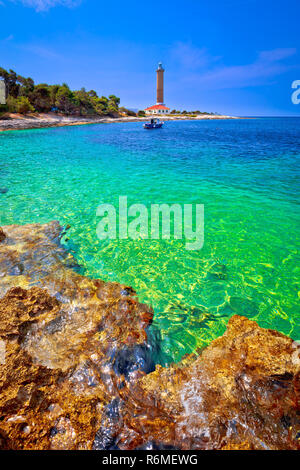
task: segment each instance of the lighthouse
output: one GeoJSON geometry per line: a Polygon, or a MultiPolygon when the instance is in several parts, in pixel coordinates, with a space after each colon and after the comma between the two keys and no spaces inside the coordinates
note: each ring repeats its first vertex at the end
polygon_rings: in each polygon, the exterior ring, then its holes
{"type": "Polygon", "coordinates": [[[163,104],[164,102],[164,70],[162,66],[162,65],[161,61],[158,65],[157,71],[157,104],[163,104]]]}
{"type": "Polygon", "coordinates": [[[147,108],[144,110],[146,114],[150,115],[155,114],[160,114],[160,115],[169,113],[170,109],[164,105],[164,69],[161,62],[159,62],[158,67],[156,71],[157,78],[156,83],[157,84],[156,91],[156,105],[151,106],[147,108]]]}

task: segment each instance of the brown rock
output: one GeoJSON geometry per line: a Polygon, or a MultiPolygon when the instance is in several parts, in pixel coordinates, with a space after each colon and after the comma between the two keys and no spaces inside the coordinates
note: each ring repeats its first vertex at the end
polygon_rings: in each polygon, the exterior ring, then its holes
{"type": "Polygon", "coordinates": [[[61,229],[57,223],[42,225],[36,224],[22,227],[16,226],[5,227],[8,242],[0,246],[0,266],[2,275],[0,289],[4,295],[0,302],[0,448],[23,449],[91,449],[96,433],[103,421],[103,409],[117,396],[120,385],[125,379],[120,368],[115,367],[114,359],[127,348],[145,348],[147,338],[145,328],[151,322],[153,314],[151,310],[137,301],[132,290],[129,295],[123,295],[124,286],[99,280],[92,280],[78,274],[69,267],[77,264],[59,243],[61,229]]]}
{"type": "Polygon", "coordinates": [[[2,228],[0,226],[0,243],[4,241],[6,237],[6,236],[2,228]]]}
{"type": "Polygon", "coordinates": [[[124,286],[114,283],[106,283],[101,280],[90,279],[77,273],[73,268],[78,268],[77,262],[70,253],[68,253],[60,243],[62,229],[57,221],[42,225],[32,224],[21,226],[13,225],[4,227],[7,238],[6,244],[0,245],[0,267],[2,275],[0,285],[0,298],[12,287],[19,287],[28,288],[34,286],[45,288],[49,294],[61,301],[64,306],[60,321],[64,322],[68,316],[68,328],[76,333],[83,329],[96,329],[103,342],[108,341],[111,345],[116,341],[126,345],[143,344],[146,339],[145,327],[152,321],[153,311],[147,306],[137,302],[134,290],[128,295],[123,295],[124,286]]]}
{"type": "Polygon", "coordinates": [[[299,346],[289,338],[275,331],[262,329],[254,322],[243,317],[233,316],[224,335],[214,341],[198,356],[187,356],[180,364],[164,368],[157,366],[154,372],[145,375],[152,367],[139,369],[137,355],[149,359],[146,328],[152,321],[153,311],[138,302],[132,289],[118,284],[89,279],[75,272],[76,261],[60,244],[61,228],[57,222],[43,225],[11,226],[4,227],[7,237],[5,243],[0,244],[0,389],[0,449],[110,449],[114,448],[133,449],[155,446],[160,448],[171,447],[183,449],[299,449],[300,426],[300,367],[299,346]]]}
{"type": "Polygon", "coordinates": [[[153,442],[185,449],[299,449],[300,413],[300,355],[299,346],[289,338],[275,331],[259,328],[256,322],[234,315],[230,320],[225,334],[211,343],[209,347],[195,361],[192,357],[189,365],[180,365],[165,369],[157,366],[156,371],[141,379],[130,391],[131,402],[126,389],[123,398],[128,405],[124,412],[123,421],[124,425],[118,436],[119,445],[123,448],[135,448],[144,444],[153,442]]]}

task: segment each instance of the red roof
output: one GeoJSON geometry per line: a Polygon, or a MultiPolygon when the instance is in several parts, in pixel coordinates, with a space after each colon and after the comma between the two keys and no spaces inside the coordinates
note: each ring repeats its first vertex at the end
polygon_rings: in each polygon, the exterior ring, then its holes
{"type": "Polygon", "coordinates": [[[163,110],[167,110],[171,109],[163,105],[159,104],[155,105],[154,105],[145,109],[146,110],[159,110],[159,109],[163,110]]]}

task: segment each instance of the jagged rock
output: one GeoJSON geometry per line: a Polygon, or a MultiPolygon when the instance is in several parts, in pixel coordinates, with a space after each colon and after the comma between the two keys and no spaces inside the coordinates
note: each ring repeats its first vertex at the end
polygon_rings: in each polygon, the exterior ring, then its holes
{"type": "MultiPolygon", "coordinates": [[[[138,303],[133,290],[128,291],[128,295],[122,295],[126,286],[86,278],[68,267],[76,262],[60,244],[61,228],[57,222],[43,225],[35,224],[21,227],[15,226],[4,227],[7,238],[5,244],[0,245],[0,261],[1,275],[0,290],[3,296],[0,300],[0,369],[0,448],[23,449],[69,449],[92,448],[97,431],[103,421],[102,411],[118,394],[118,390],[126,379],[131,380],[133,376],[124,375],[122,370],[114,371],[113,354],[117,357],[127,348],[133,351],[148,350],[146,328],[152,319],[153,313],[147,306],[138,303]],[[20,263],[23,267],[22,272],[15,269],[20,263]]],[[[134,378],[138,377],[143,367],[137,363],[134,367],[134,378]]]]}
{"type": "Polygon", "coordinates": [[[76,332],[81,329],[97,328],[103,342],[108,341],[112,347],[115,342],[128,346],[138,344],[144,344],[146,337],[145,328],[152,321],[153,311],[145,305],[138,303],[133,290],[119,284],[90,279],[79,274],[73,269],[77,264],[74,258],[60,243],[60,238],[64,232],[57,221],[46,224],[30,224],[22,226],[12,225],[3,227],[6,235],[6,243],[0,245],[0,272],[1,276],[0,289],[0,298],[12,287],[30,288],[36,286],[47,289],[47,292],[61,302],[65,307],[61,315],[60,319],[56,318],[55,322],[65,322],[68,316],[67,328],[72,329],[76,332]],[[128,294],[124,296],[123,293],[127,288],[128,294]]]}
{"type": "Polygon", "coordinates": [[[20,287],[10,289],[0,301],[0,338],[6,349],[0,365],[0,420],[1,447],[16,449],[68,449],[91,448],[102,421],[102,410],[117,393],[122,380],[114,372],[107,355],[110,345],[98,327],[103,310],[101,306],[85,313],[90,314],[90,318],[84,317],[80,327],[77,317],[72,324],[72,313],[67,306],[48,294],[47,290],[36,287],[27,290],[20,287]]]}
{"type": "Polygon", "coordinates": [[[0,449],[295,449],[299,448],[300,417],[300,369],[299,346],[289,338],[277,332],[260,328],[255,322],[236,315],[232,317],[224,335],[214,341],[198,356],[188,356],[180,364],[164,368],[153,364],[152,349],[148,343],[146,329],[152,320],[153,312],[146,306],[139,303],[130,287],[86,278],[71,268],[77,262],[60,244],[62,229],[56,221],[46,225],[4,226],[6,238],[0,247],[0,449]]]}
{"type": "Polygon", "coordinates": [[[125,449],[142,447],[152,442],[183,449],[299,449],[300,413],[300,347],[296,342],[280,333],[258,327],[257,323],[236,315],[230,319],[225,334],[211,343],[198,358],[188,358],[182,364],[165,369],[158,366],[154,372],[139,380],[130,390],[130,406],[127,387],[121,391],[123,402],[128,404],[123,411],[122,419],[123,425],[116,441],[119,447],[125,449]]]}
{"type": "Polygon", "coordinates": [[[5,240],[6,236],[2,228],[0,226],[0,243],[5,240]]]}

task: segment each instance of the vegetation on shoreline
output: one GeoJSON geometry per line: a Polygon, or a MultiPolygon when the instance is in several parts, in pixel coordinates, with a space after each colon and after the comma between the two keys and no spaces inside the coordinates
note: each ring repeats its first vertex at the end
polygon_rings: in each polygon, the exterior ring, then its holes
{"type": "Polygon", "coordinates": [[[26,78],[18,74],[11,69],[8,71],[0,67],[0,77],[4,80],[6,87],[6,98],[7,104],[2,106],[0,111],[25,114],[36,112],[44,113],[51,112],[58,112],[66,115],[81,116],[92,116],[99,115],[114,116],[120,113],[131,115],[131,111],[124,108],[119,108],[120,100],[117,96],[111,95],[107,97],[103,96],[99,97],[95,90],[86,91],[84,87],[79,90],[71,90],[67,84],[58,85],[50,85],[45,83],[35,84],[32,78],[26,78]]]}
{"type": "MultiPolygon", "coordinates": [[[[119,115],[145,117],[145,111],[140,109],[137,113],[124,107],[120,107],[120,98],[114,95],[104,96],[99,97],[94,89],[87,91],[84,87],[79,90],[71,90],[67,83],[51,85],[46,83],[36,84],[30,76],[26,78],[18,74],[13,70],[6,70],[0,66],[0,79],[4,80],[6,87],[6,105],[0,105],[0,114],[6,112],[23,114],[56,112],[64,115],[88,117],[97,116],[105,116],[118,117],[119,115]]],[[[172,115],[181,115],[194,117],[197,115],[216,115],[216,113],[209,113],[198,111],[181,111],[174,109],[169,113],[172,115]]]]}
{"type": "Polygon", "coordinates": [[[205,112],[198,110],[190,111],[184,110],[182,111],[174,109],[170,111],[171,116],[172,115],[187,115],[191,116],[204,115],[217,115],[217,113],[211,112],[205,112]]]}

